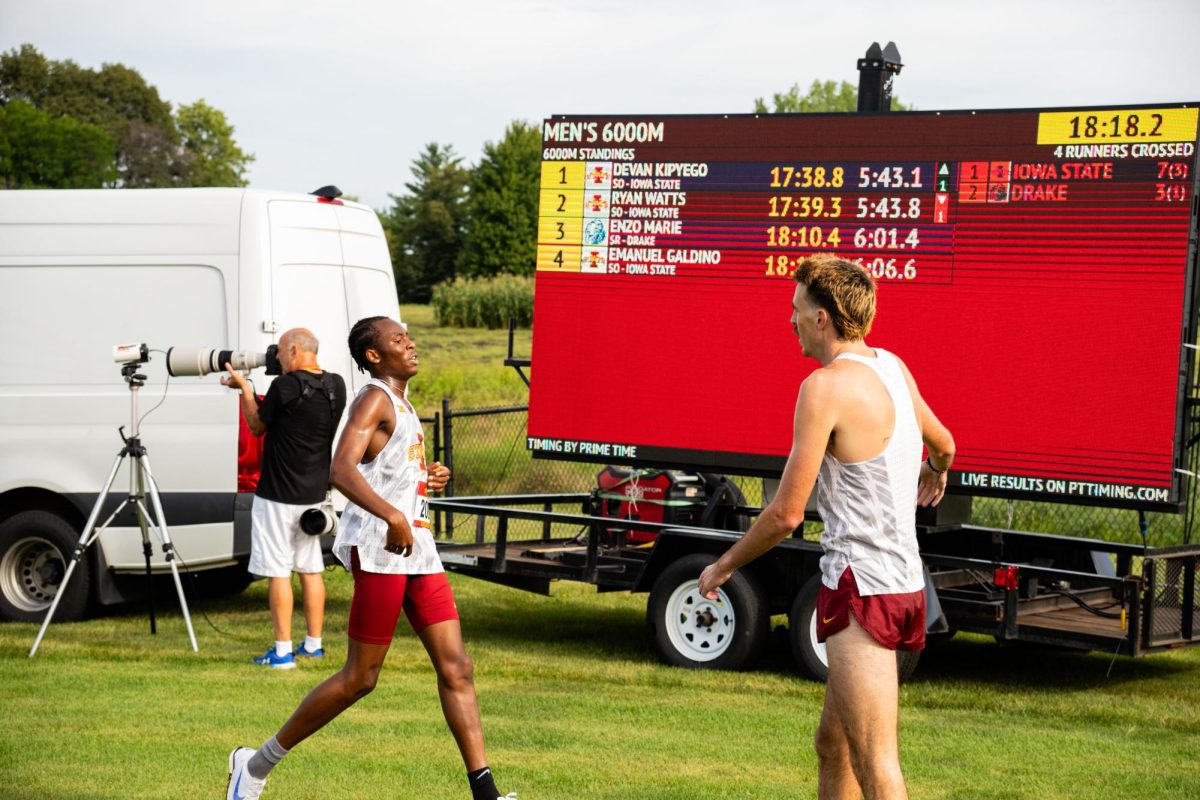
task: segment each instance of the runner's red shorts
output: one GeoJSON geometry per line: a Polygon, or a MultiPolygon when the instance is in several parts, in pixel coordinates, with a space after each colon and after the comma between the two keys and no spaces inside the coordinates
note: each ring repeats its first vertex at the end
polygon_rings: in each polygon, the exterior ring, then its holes
{"type": "Polygon", "coordinates": [[[433,624],[459,618],[451,587],[444,572],[418,575],[372,573],[361,569],[357,548],[352,548],[351,569],[355,583],[347,633],[351,639],[367,644],[391,644],[401,612],[407,617],[412,628],[418,634],[433,624]]]}
{"type": "Polygon", "coordinates": [[[837,590],[831,590],[822,583],[817,597],[817,638],[820,643],[849,626],[851,613],[861,627],[881,645],[889,649],[911,651],[922,650],[925,643],[925,590],[901,594],[860,595],[852,570],[848,566],[841,575],[837,590]]]}

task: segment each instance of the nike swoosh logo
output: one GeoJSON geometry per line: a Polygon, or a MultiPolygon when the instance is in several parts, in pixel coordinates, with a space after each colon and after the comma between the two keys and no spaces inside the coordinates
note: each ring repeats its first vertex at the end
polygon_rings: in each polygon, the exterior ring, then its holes
{"type": "Polygon", "coordinates": [[[827,624],[834,620],[836,616],[835,614],[835,617],[826,618],[822,617],[822,624],[827,624]]]}

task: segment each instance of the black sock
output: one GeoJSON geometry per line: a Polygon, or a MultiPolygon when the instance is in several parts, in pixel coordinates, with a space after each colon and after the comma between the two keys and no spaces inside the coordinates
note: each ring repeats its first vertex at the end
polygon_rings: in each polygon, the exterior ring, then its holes
{"type": "Polygon", "coordinates": [[[499,793],[496,787],[489,767],[485,767],[468,773],[468,779],[474,800],[498,800],[499,793]]]}

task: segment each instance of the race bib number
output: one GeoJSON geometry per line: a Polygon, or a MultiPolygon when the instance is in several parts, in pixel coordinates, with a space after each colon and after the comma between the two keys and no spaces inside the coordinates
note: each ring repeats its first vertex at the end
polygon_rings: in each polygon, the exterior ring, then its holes
{"type": "Polygon", "coordinates": [[[411,523],[415,527],[421,527],[427,529],[431,528],[429,520],[429,504],[427,492],[427,483],[421,480],[417,485],[416,503],[413,517],[411,523]]]}

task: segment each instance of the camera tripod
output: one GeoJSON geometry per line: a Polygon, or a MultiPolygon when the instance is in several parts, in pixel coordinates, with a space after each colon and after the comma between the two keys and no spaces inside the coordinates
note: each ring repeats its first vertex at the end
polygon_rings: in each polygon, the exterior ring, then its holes
{"type": "Polygon", "coordinates": [[[35,655],[70,579],[86,550],[127,506],[135,512],[142,537],[146,568],[151,633],[156,634],[150,532],[152,528],[160,541],[165,560],[170,566],[193,652],[199,651],[175,560],[175,553],[166,524],[160,497],[151,469],[146,449],[139,437],[138,393],[145,381],[145,376],[137,373],[141,361],[123,365],[122,374],[131,394],[131,436],[125,437],[123,425],[118,429],[124,445],[115,459],[103,489],[97,498],[82,532],[74,554],[29,654],[31,658],[35,655]],[[129,458],[130,487],[128,495],[99,527],[95,525],[123,461],[129,458]],[[155,513],[153,519],[146,507],[147,493],[155,513]]]}

